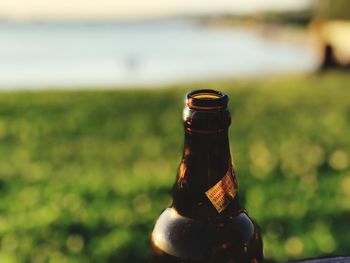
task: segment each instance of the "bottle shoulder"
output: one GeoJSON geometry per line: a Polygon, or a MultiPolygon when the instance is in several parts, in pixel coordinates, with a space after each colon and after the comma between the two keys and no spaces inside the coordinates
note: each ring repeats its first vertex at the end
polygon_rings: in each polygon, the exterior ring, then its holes
{"type": "Polygon", "coordinates": [[[166,209],[160,216],[157,221],[152,234],[152,242],[154,246],[168,254],[177,257],[190,260],[199,260],[206,258],[212,254],[214,250],[220,247],[227,248],[238,251],[245,251],[249,254],[249,247],[253,244],[255,239],[260,239],[257,227],[244,210],[242,210],[235,215],[205,222],[206,221],[195,220],[181,215],[172,207],[166,209]]]}

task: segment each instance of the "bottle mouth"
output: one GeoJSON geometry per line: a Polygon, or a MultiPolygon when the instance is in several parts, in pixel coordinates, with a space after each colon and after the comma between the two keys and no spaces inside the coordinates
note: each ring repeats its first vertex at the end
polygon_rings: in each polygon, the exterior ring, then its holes
{"type": "Polygon", "coordinates": [[[189,108],[193,109],[208,110],[219,109],[223,109],[227,107],[228,101],[229,100],[228,95],[219,91],[208,89],[203,89],[201,90],[197,90],[190,92],[186,95],[186,104],[187,104],[189,108]]]}

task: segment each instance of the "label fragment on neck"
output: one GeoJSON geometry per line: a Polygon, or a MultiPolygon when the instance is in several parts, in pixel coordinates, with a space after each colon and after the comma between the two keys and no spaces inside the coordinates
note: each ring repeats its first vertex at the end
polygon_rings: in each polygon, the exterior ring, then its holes
{"type": "Polygon", "coordinates": [[[229,205],[236,195],[237,191],[237,187],[235,181],[233,177],[232,171],[233,170],[229,169],[225,176],[216,184],[208,190],[205,193],[208,198],[219,213],[221,212],[229,205]]]}

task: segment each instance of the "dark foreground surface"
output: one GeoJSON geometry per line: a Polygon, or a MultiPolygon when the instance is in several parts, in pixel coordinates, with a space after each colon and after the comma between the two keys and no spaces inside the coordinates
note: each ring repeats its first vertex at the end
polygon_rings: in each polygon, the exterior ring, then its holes
{"type": "Polygon", "coordinates": [[[349,263],[350,261],[350,257],[337,257],[333,258],[329,258],[319,259],[314,259],[302,261],[299,261],[299,263],[349,263]]]}

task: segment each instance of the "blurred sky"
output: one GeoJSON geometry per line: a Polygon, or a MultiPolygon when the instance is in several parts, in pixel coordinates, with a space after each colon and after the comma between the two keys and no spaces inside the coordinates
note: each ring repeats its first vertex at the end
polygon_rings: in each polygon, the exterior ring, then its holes
{"type": "Polygon", "coordinates": [[[278,10],[289,10],[302,8],[310,4],[314,0],[0,0],[0,18],[25,20],[30,19],[48,19],[52,20],[77,19],[91,19],[95,20],[114,19],[129,19],[152,18],[181,15],[198,14],[229,13],[247,13],[271,9],[278,10]]]}

